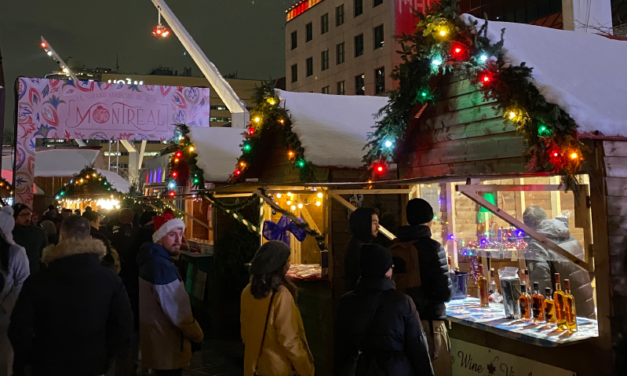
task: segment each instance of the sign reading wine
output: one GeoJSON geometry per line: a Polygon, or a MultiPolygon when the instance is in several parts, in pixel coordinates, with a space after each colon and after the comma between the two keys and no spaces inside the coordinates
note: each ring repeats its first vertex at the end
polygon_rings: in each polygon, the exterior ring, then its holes
{"type": "MultiPolygon", "coordinates": [[[[451,338],[451,353],[453,372],[453,376],[466,376],[470,375],[485,376],[544,376],[548,375],[553,376],[576,376],[576,373],[528,359],[520,357],[485,347],[458,340],[451,338]]],[[[541,351],[541,347],[537,347],[541,351]]]]}
{"type": "Polygon", "coordinates": [[[14,183],[16,190],[15,202],[32,204],[35,157],[35,138],[124,140],[168,140],[175,136],[175,124],[209,127],[210,111],[210,93],[208,88],[178,87],[108,83],[90,81],[81,82],[21,77],[16,80],[17,96],[17,119],[15,135],[14,183]]]}

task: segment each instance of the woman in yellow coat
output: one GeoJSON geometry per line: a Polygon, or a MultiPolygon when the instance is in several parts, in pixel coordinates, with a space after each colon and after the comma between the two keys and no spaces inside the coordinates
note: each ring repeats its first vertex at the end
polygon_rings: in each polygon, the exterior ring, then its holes
{"type": "Polygon", "coordinates": [[[315,376],[313,358],[308,346],[300,313],[295,303],[296,287],[286,277],[289,264],[290,248],[284,243],[277,241],[271,241],[264,244],[256,253],[250,268],[251,279],[241,296],[241,332],[245,347],[244,376],[315,376]]]}

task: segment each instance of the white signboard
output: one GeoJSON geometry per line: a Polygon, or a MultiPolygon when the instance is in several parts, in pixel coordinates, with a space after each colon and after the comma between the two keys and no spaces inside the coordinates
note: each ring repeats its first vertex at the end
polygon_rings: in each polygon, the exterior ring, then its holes
{"type": "MultiPolygon", "coordinates": [[[[575,372],[562,369],[525,358],[513,355],[496,350],[462,341],[451,338],[451,353],[453,365],[453,376],[467,376],[472,375],[483,376],[576,376],[575,372]]],[[[537,351],[543,351],[539,347],[537,351]]]]}

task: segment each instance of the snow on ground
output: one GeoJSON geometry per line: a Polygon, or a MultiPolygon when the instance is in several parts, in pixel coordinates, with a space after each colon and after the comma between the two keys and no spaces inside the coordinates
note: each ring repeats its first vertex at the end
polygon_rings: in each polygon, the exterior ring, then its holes
{"type": "MultiPolygon", "coordinates": [[[[580,133],[592,133],[599,130],[604,136],[627,136],[627,71],[624,66],[627,59],[627,42],[609,39],[596,34],[560,30],[523,24],[489,21],[488,28],[488,37],[494,44],[500,40],[501,29],[505,28],[504,45],[506,61],[516,66],[524,62],[533,69],[533,82],[549,102],[559,104],[578,124],[580,133]]],[[[467,22],[478,21],[478,28],[485,22],[469,15],[463,15],[467,22]]]]}
{"type": "Polygon", "coordinates": [[[210,182],[226,182],[234,171],[236,167],[238,158],[241,154],[241,150],[240,145],[244,138],[243,133],[245,129],[215,127],[211,128],[199,127],[190,127],[189,137],[198,155],[197,162],[197,166],[203,170],[205,181],[210,182]]]}
{"type": "Polygon", "coordinates": [[[320,167],[353,168],[360,168],[364,167],[362,159],[367,150],[363,149],[367,142],[367,134],[373,131],[379,110],[388,103],[388,97],[334,95],[310,93],[297,93],[279,90],[278,93],[282,103],[288,111],[291,117],[293,131],[298,137],[305,150],[305,159],[320,167]]]}

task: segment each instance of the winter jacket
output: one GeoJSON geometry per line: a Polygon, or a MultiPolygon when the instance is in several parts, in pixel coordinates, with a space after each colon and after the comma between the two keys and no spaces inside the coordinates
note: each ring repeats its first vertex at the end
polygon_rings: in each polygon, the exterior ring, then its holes
{"type": "Polygon", "coordinates": [[[116,351],[129,337],[132,326],[132,315],[127,295],[121,280],[115,273],[100,264],[100,259],[106,252],[104,245],[95,238],[80,239],[64,239],[57,245],[51,245],[44,250],[42,261],[49,266],[29,277],[24,284],[11,318],[8,334],[15,351],[14,375],[23,375],[25,365],[31,365],[35,376],[91,376],[102,375],[107,371],[108,363],[116,351]]]}
{"type": "Polygon", "coordinates": [[[137,232],[131,223],[113,226],[113,234],[111,238],[112,247],[117,251],[119,256],[121,269],[119,274],[122,279],[127,291],[135,317],[135,322],[137,330],[139,325],[138,316],[139,293],[138,280],[137,254],[141,244],[134,246],[134,242],[137,232]]]}
{"type": "Polygon", "coordinates": [[[90,234],[92,238],[100,240],[105,245],[106,249],[106,255],[102,259],[102,264],[110,268],[119,274],[121,267],[120,259],[118,254],[116,250],[112,247],[111,242],[103,233],[91,226],[90,230],[90,234]]]}
{"type": "Polygon", "coordinates": [[[344,295],[340,302],[337,318],[334,351],[334,374],[339,376],[343,367],[359,350],[364,351],[357,365],[357,376],[382,376],[386,375],[403,376],[430,376],[434,375],[429,355],[427,342],[417,310],[411,298],[405,294],[395,291],[395,283],[387,278],[372,279],[363,277],[357,284],[355,290],[344,295]]]}
{"type": "Polygon", "coordinates": [[[29,274],[29,262],[24,248],[18,245],[11,245],[9,249],[8,267],[8,271],[0,270],[0,278],[5,282],[3,287],[0,287],[0,376],[8,376],[12,374],[13,354],[13,350],[7,335],[10,317],[23,285],[29,274]]]}
{"type": "Polygon", "coordinates": [[[346,246],[344,262],[344,291],[346,292],[353,291],[360,277],[359,261],[360,259],[362,245],[367,244],[353,237],[346,246]]]}
{"type": "Polygon", "coordinates": [[[26,251],[29,261],[30,274],[34,274],[40,270],[41,264],[41,259],[43,250],[48,244],[47,236],[43,228],[39,227],[34,224],[27,226],[18,226],[17,224],[13,230],[13,238],[15,243],[22,246],[26,251]]]}
{"type": "Polygon", "coordinates": [[[173,370],[188,366],[192,357],[191,342],[201,343],[203,339],[203,332],[192,314],[190,301],[182,281],[165,248],[157,243],[145,243],[141,248],[137,257],[137,261],[139,268],[139,309],[140,331],[140,348],[142,356],[142,363],[149,368],[159,370],[173,370]]]}
{"type": "Polygon", "coordinates": [[[293,297],[289,290],[283,286],[275,294],[270,311],[264,343],[260,353],[260,348],[272,293],[262,299],[255,299],[251,292],[250,283],[243,291],[241,295],[241,331],[243,342],[245,346],[244,367],[244,376],[253,376],[256,369],[259,376],[314,376],[315,372],[313,358],[308,345],[300,312],[296,305],[293,297]]]}
{"type": "Polygon", "coordinates": [[[419,312],[420,316],[423,320],[446,320],[446,307],[444,303],[450,301],[452,296],[452,283],[449,276],[446,253],[442,244],[432,239],[431,229],[428,226],[422,225],[416,226],[403,226],[399,228],[399,235],[398,237],[400,242],[412,242],[418,251],[421,277],[421,286],[407,289],[406,293],[411,296],[419,312]]]}
{"type": "MultiPolygon", "coordinates": [[[[572,293],[575,298],[577,317],[595,318],[593,295],[590,276],[586,270],[532,239],[529,244],[525,253],[525,257],[530,274],[530,282],[538,282],[540,291],[544,292],[545,288],[550,286],[553,291],[555,284],[554,273],[560,273],[562,291],[564,287],[563,279],[569,279],[572,293]]],[[[584,250],[577,240],[571,236],[569,228],[561,221],[554,219],[548,219],[541,222],[536,232],[542,234],[579,259],[584,260],[585,254],[584,250]]]]}

